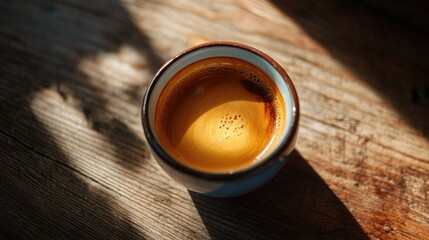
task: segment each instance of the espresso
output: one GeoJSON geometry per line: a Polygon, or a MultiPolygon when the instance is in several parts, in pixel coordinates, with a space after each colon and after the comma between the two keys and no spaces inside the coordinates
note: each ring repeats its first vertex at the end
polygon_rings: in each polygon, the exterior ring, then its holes
{"type": "Polygon", "coordinates": [[[162,146],[174,159],[191,168],[205,172],[218,173],[231,172],[248,167],[260,161],[278,144],[280,133],[284,130],[286,111],[282,96],[272,80],[261,70],[248,62],[234,58],[224,57],[215,57],[196,62],[186,67],[173,76],[161,93],[157,104],[155,117],[157,135],[162,146]]]}

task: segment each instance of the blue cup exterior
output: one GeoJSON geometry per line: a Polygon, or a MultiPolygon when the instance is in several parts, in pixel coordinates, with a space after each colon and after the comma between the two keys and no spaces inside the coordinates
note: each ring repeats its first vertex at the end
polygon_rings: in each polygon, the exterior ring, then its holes
{"type": "Polygon", "coordinates": [[[289,77],[280,65],[267,55],[256,49],[239,43],[225,42],[212,42],[200,45],[187,50],[166,63],[155,76],[148,88],[143,101],[142,112],[142,121],[144,132],[152,154],[163,170],[173,179],[188,189],[211,197],[221,198],[241,196],[259,188],[275,176],[282,168],[285,164],[290,154],[294,148],[297,136],[299,119],[299,106],[298,97],[294,86],[289,77]],[[183,59],[204,59],[204,57],[230,56],[235,57],[235,53],[238,58],[248,61],[251,57],[257,63],[261,62],[267,68],[277,77],[287,93],[290,106],[287,109],[292,112],[287,112],[289,118],[286,126],[287,130],[284,137],[272,154],[262,161],[250,168],[235,172],[227,173],[212,173],[202,172],[188,167],[175,160],[162,146],[158,141],[154,130],[154,109],[160,89],[160,84],[164,84],[170,79],[164,75],[173,74],[188,63],[179,62],[183,59]],[[171,74],[171,69],[177,68],[171,74]]]}

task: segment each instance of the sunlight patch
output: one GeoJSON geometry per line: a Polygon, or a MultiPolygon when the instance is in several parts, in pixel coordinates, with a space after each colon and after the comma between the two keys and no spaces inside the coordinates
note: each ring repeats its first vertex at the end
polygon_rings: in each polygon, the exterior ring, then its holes
{"type": "Polygon", "coordinates": [[[119,87],[123,87],[128,84],[138,83],[143,85],[147,85],[151,77],[151,74],[149,70],[149,64],[145,56],[140,53],[135,49],[127,45],[123,45],[115,52],[110,52],[89,56],[82,59],[79,63],[78,69],[79,69],[91,77],[98,78],[104,78],[115,79],[115,84],[119,87]]]}
{"type": "MultiPolygon", "coordinates": [[[[64,100],[58,93],[54,87],[42,90],[36,93],[33,97],[30,106],[36,117],[43,125],[49,133],[60,149],[67,157],[67,159],[56,159],[76,170],[80,174],[76,174],[81,180],[92,185],[95,179],[102,184],[114,187],[120,179],[122,171],[118,170],[111,153],[107,150],[111,148],[109,143],[98,133],[89,128],[87,122],[83,113],[74,106],[73,99],[64,100]]],[[[94,187],[104,189],[101,185],[95,183],[94,187]]]]}

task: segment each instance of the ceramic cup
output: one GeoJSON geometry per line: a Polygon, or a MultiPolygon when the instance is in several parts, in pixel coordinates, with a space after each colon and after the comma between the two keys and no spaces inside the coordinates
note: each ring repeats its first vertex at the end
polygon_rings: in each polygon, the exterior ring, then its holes
{"type": "Polygon", "coordinates": [[[250,192],[262,186],[275,176],[284,165],[295,145],[298,130],[299,110],[298,96],[291,80],[281,66],[270,57],[257,49],[239,43],[227,42],[210,42],[189,49],[181,53],[166,63],[156,74],[145,94],[142,107],[142,121],[144,132],[152,154],[160,166],[170,177],[190,190],[209,196],[222,198],[239,196],[250,192]],[[275,83],[284,99],[286,110],[286,124],[279,143],[277,147],[261,161],[248,168],[228,173],[211,173],[203,172],[190,168],[176,160],[166,151],[158,140],[155,129],[155,109],[161,92],[171,78],[179,71],[185,67],[197,61],[214,57],[231,57],[243,60],[256,66],[267,74],[275,83]]]}

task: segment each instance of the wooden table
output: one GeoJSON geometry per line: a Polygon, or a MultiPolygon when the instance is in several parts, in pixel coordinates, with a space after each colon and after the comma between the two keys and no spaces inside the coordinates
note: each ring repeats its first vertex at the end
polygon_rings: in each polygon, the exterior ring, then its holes
{"type": "Polygon", "coordinates": [[[275,1],[151,1],[127,0],[123,2],[94,0],[24,1],[5,0],[0,3],[0,157],[0,239],[64,239],[369,239],[429,239],[429,38],[425,8],[416,4],[391,5],[382,1],[351,2],[275,1]],[[180,51],[199,43],[213,40],[233,40],[253,46],[272,56],[284,67],[296,84],[300,99],[302,116],[296,150],[278,176],[264,187],[246,196],[230,199],[212,199],[188,191],[166,176],[150,155],[141,127],[140,114],[141,101],[148,83],[161,65],[180,51]]]}

